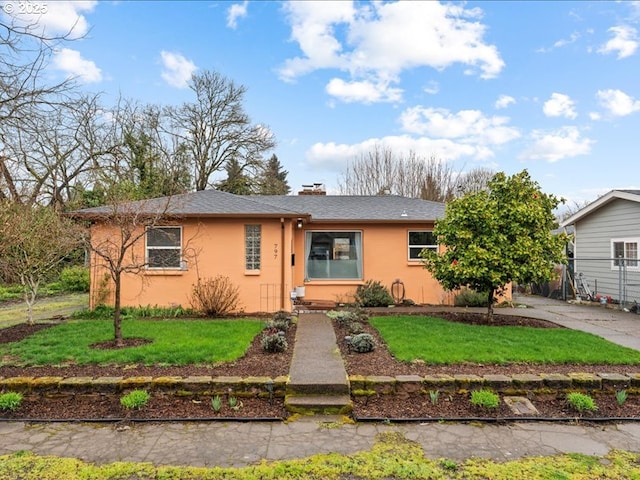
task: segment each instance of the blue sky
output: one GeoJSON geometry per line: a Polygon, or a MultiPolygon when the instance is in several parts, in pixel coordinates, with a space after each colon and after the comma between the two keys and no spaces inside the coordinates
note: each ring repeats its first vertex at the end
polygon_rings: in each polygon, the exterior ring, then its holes
{"type": "MultiPolygon", "coordinates": [[[[59,47],[48,72],[53,77],[76,75],[88,91],[104,92],[104,102],[111,105],[119,95],[146,103],[178,104],[192,99],[186,82],[193,71],[214,70],[248,88],[244,105],[253,122],[269,126],[279,142],[275,152],[289,174],[289,182],[295,192],[304,183],[323,182],[331,194],[348,162],[378,143],[400,154],[412,151],[427,158],[433,155],[452,164],[456,172],[482,166],[512,174],[526,168],[545,191],[582,204],[614,188],[640,188],[638,165],[640,142],[640,2],[392,2],[302,1],[296,2],[172,1],[30,2],[46,6],[46,13],[36,19],[51,32],[63,32],[73,27],[81,39],[59,47]]],[[[0,6],[18,11],[21,2],[0,1],[0,6]]]]}

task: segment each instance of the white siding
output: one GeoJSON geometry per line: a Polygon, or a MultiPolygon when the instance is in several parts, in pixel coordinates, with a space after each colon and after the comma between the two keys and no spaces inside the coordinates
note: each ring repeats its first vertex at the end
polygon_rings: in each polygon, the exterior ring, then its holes
{"type": "MultiPolygon", "coordinates": [[[[627,200],[617,199],[600,208],[576,223],[575,228],[575,255],[576,259],[575,274],[583,273],[592,291],[596,289],[597,283],[597,294],[608,295],[615,299],[619,299],[619,272],[617,267],[612,267],[612,260],[583,260],[593,258],[608,259],[612,257],[612,239],[629,238],[640,238],[640,203],[627,200]]],[[[628,285],[626,291],[627,301],[640,300],[640,285],[628,285]]],[[[636,269],[627,269],[627,284],[640,284],[640,271],[636,269]]]]}

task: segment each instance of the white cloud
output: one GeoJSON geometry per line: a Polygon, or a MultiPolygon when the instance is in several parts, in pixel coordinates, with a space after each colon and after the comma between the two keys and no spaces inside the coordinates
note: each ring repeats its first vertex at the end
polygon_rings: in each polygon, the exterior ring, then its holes
{"type": "Polygon", "coordinates": [[[587,138],[582,138],[579,130],[575,127],[568,126],[552,132],[546,132],[539,130],[534,130],[531,135],[534,142],[532,146],[518,157],[523,160],[544,160],[553,163],[566,158],[589,154],[594,141],[587,138]]]}
{"type": "Polygon", "coordinates": [[[243,18],[247,16],[248,0],[246,0],[240,4],[234,4],[230,6],[227,10],[227,27],[234,29],[238,28],[237,27],[237,23],[238,19],[243,18]]]}
{"type": "Polygon", "coordinates": [[[633,55],[640,45],[638,39],[637,30],[630,26],[622,25],[609,28],[609,32],[613,33],[613,37],[597,51],[600,53],[606,54],[613,53],[617,53],[617,58],[620,59],[633,55]]]}
{"type": "Polygon", "coordinates": [[[378,102],[399,102],[402,96],[402,90],[397,88],[392,88],[386,83],[379,83],[375,84],[369,81],[357,81],[347,82],[338,78],[334,78],[327,84],[326,89],[328,94],[343,101],[348,103],[355,102],[359,102],[367,104],[378,102]]]}
{"type": "Polygon", "coordinates": [[[55,51],[53,59],[53,67],[66,73],[84,83],[95,83],[102,81],[102,74],[100,70],[93,61],[84,59],[78,51],[66,48],[55,51]]]}
{"type": "Polygon", "coordinates": [[[491,158],[492,153],[485,147],[461,144],[448,139],[432,139],[424,137],[417,138],[406,135],[367,139],[357,144],[315,143],[306,153],[306,159],[309,166],[316,169],[340,171],[344,169],[348,162],[359,155],[369,152],[377,146],[384,146],[395,152],[414,152],[416,155],[429,158],[433,155],[444,161],[452,161],[462,157],[473,157],[479,159],[491,158]]]}
{"type": "Polygon", "coordinates": [[[89,29],[89,24],[83,14],[92,12],[98,2],[94,1],[60,1],[38,2],[9,1],[3,2],[5,6],[2,10],[8,12],[7,5],[12,5],[14,14],[13,20],[22,26],[27,26],[35,33],[47,36],[67,36],[72,39],[86,35],[89,29]],[[25,13],[23,6],[28,3],[33,13],[25,13]],[[46,11],[40,11],[43,7],[46,11]]]}
{"type": "Polygon", "coordinates": [[[589,114],[589,118],[594,121],[597,121],[601,119],[601,115],[597,112],[590,112],[589,114]]]}
{"type": "Polygon", "coordinates": [[[507,95],[500,95],[498,99],[496,101],[494,105],[496,109],[502,109],[506,108],[511,104],[515,104],[516,102],[515,98],[512,97],[507,95]]]}
{"type": "Polygon", "coordinates": [[[426,108],[418,106],[407,109],[401,114],[400,121],[404,130],[411,133],[433,137],[459,139],[462,143],[482,145],[501,145],[517,138],[521,135],[518,130],[507,125],[509,118],[500,116],[488,117],[477,110],[463,110],[456,113],[452,113],[446,109],[426,108]]]}
{"type": "Polygon", "coordinates": [[[620,90],[609,89],[598,91],[596,95],[599,100],[601,105],[610,112],[613,116],[624,116],[629,115],[640,110],[640,100],[635,100],[630,96],[620,90]]]}
{"type": "Polygon", "coordinates": [[[432,94],[437,94],[439,91],[440,87],[437,81],[430,81],[423,89],[425,93],[432,94]]]}
{"type": "MultiPolygon", "coordinates": [[[[346,72],[350,78],[343,83],[366,82],[372,84],[397,83],[401,72],[411,68],[429,67],[441,70],[458,63],[467,66],[470,71],[484,78],[496,77],[504,66],[496,47],[483,42],[486,27],[478,21],[481,10],[435,2],[375,2],[363,6],[352,2],[325,2],[305,1],[286,3],[286,9],[292,30],[291,39],[297,42],[302,52],[301,56],[288,59],[279,71],[282,79],[290,80],[318,69],[336,69],[346,72]]],[[[383,95],[380,101],[387,101],[383,95]]]]}
{"type": "Polygon", "coordinates": [[[194,63],[178,53],[170,52],[162,50],[161,55],[163,70],[160,76],[170,85],[177,88],[186,88],[192,75],[197,69],[194,63]]]}
{"type": "Polygon", "coordinates": [[[574,108],[574,102],[568,95],[557,93],[553,93],[550,99],[545,102],[543,106],[543,111],[546,116],[551,117],[562,117],[574,119],[578,116],[574,108]]]}

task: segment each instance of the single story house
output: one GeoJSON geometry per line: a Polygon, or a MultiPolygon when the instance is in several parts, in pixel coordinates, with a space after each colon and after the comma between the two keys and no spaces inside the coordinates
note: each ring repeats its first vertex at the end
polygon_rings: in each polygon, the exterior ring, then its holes
{"type": "MultiPolygon", "coordinates": [[[[445,204],[391,195],[365,196],[328,196],[322,187],[317,184],[304,188],[298,195],[242,196],[214,190],[208,190],[127,204],[132,219],[141,213],[161,216],[150,226],[141,221],[127,229],[138,233],[138,240],[125,259],[133,267],[122,277],[122,306],[189,306],[192,289],[198,280],[223,275],[239,288],[240,296],[237,310],[247,312],[272,312],[282,309],[291,310],[293,296],[311,300],[334,302],[350,302],[358,286],[369,280],[379,281],[390,289],[397,280],[393,293],[422,304],[451,304],[453,299],[425,269],[419,254],[423,248],[438,250],[437,240],[432,232],[436,220],[444,216],[445,204]]],[[[105,206],[76,211],[72,216],[91,221],[92,243],[116,247],[121,237],[121,227],[113,221],[113,207],[105,206]]],[[[113,289],[102,259],[93,253],[91,260],[91,305],[113,302],[113,289]]]]}
{"type": "Polygon", "coordinates": [[[577,294],[584,293],[585,288],[594,296],[619,301],[625,305],[640,300],[640,268],[638,250],[640,243],[640,190],[613,190],[578,211],[561,223],[561,227],[568,228],[573,226],[574,244],[574,272],[577,294]]]}

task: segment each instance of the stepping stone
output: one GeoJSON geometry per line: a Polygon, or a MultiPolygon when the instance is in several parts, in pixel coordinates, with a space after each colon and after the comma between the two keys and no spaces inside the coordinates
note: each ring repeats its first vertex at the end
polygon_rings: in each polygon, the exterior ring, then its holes
{"type": "Polygon", "coordinates": [[[507,405],[515,415],[520,416],[535,416],[540,415],[538,411],[533,405],[526,397],[516,396],[505,396],[504,400],[507,405]]]}

